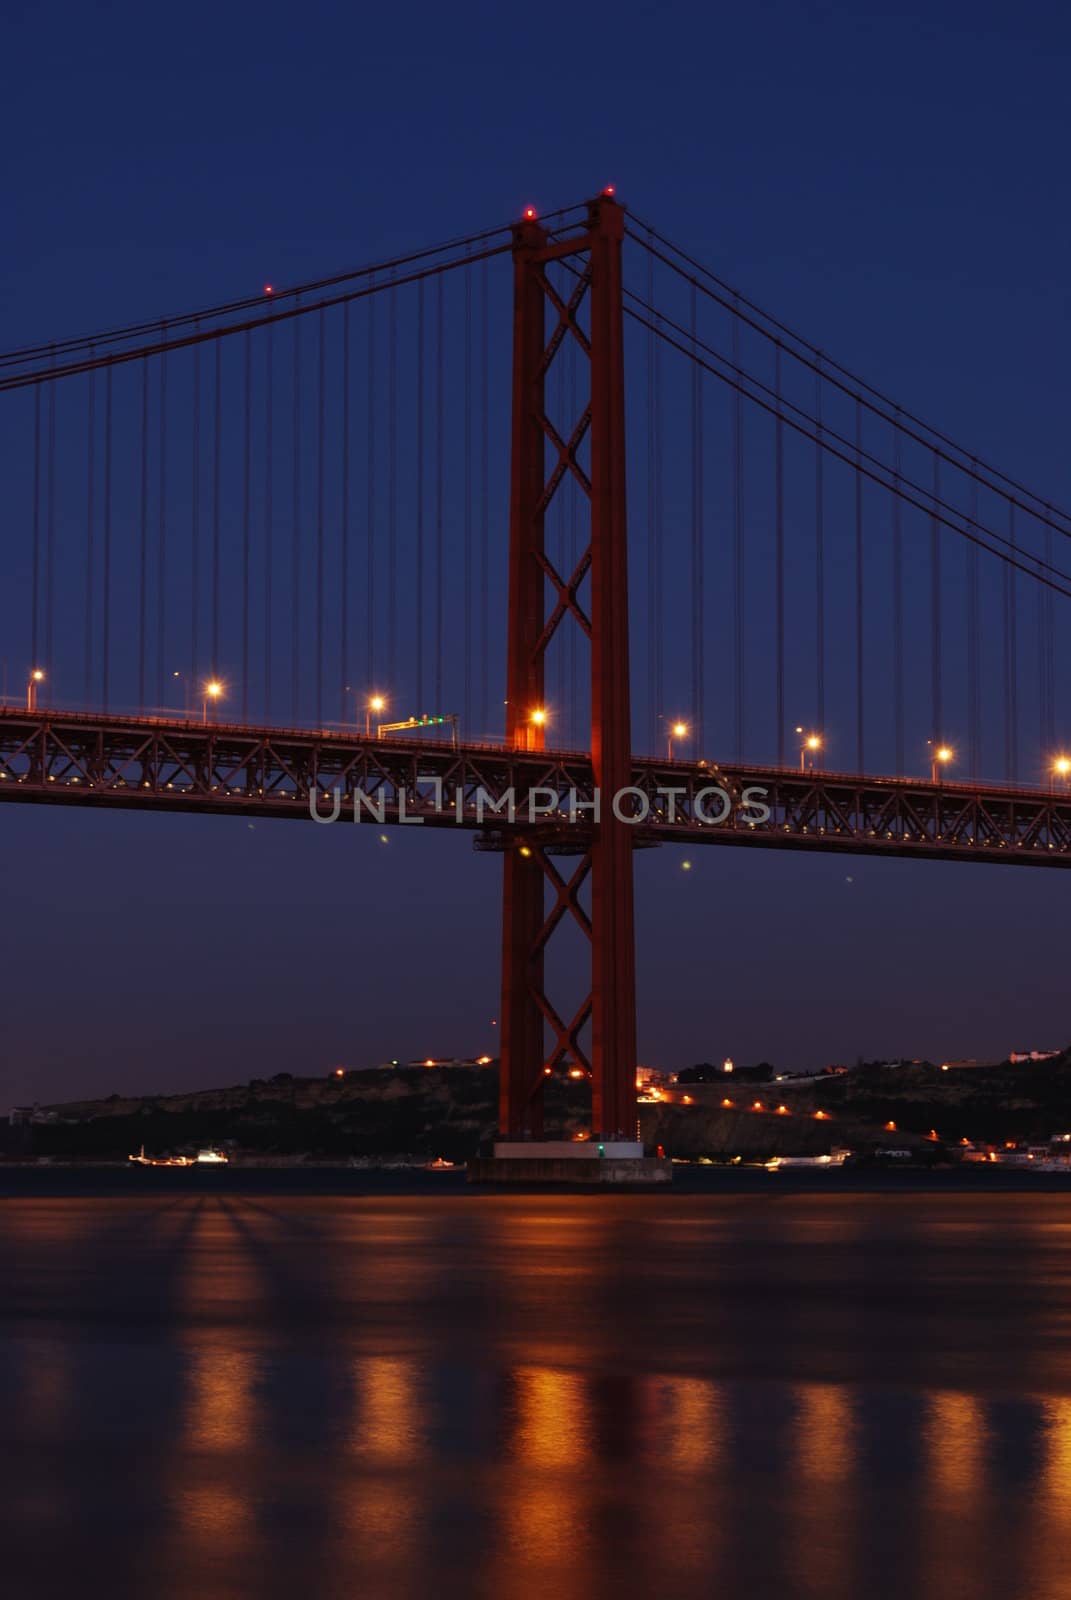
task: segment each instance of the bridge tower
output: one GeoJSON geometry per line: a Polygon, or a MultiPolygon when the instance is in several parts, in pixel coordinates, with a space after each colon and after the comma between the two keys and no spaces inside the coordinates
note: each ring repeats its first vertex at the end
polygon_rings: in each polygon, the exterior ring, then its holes
{"type": "Polygon", "coordinates": [[[567,838],[537,831],[509,842],[504,857],[501,1034],[500,1134],[507,1139],[539,1138],[543,1131],[543,1088],[547,1078],[563,1060],[575,1061],[591,1074],[593,1135],[609,1139],[635,1139],[635,978],[632,828],[615,814],[610,800],[631,781],[622,264],[624,211],[609,190],[589,203],[583,231],[552,239],[530,213],[514,230],[514,315],[507,694],[507,739],[518,749],[544,747],[544,666],[548,645],[561,625],[578,627],[590,643],[591,748],[600,815],[566,825],[567,838]],[[589,993],[571,1018],[560,1015],[545,990],[543,952],[566,917],[575,919],[591,944],[589,993]],[[568,474],[578,483],[590,506],[589,540],[573,573],[558,573],[544,546],[545,514],[568,474]],[[547,374],[571,338],[587,358],[588,394],[568,437],[562,437],[546,412],[547,374]],[[567,299],[548,280],[547,265],[568,258],[576,277],[567,299]],[[590,877],[590,917],[578,897],[590,877]],[[590,616],[577,595],[588,576],[590,616]],[[578,1037],[591,1019],[590,1057],[578,1037]],[[587,472],[577,454],[590,435],[587,472]],[[586,329],[577,316],[588,297],[586,329]],[[548,580],[554,600],[548,617],[548,580]],[[548,1028],[554,1043],[543,1050],[548,1028]]]}

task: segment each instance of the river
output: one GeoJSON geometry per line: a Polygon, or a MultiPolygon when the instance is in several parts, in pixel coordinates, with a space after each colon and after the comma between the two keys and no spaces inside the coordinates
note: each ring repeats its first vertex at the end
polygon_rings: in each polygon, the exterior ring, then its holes
{"type": "Polygon", "coordinates": [[[468,1192],[452,1175],[403,1186],[361,1177],[361,1192],[291,1192],[283,1176],[245,1187],[231,1174],[159,1185],[122,1173],[111,1186],[79,1193],[34,1176],[0,1192],[0,1437],[5,1483],[0,1509],[0,1586],[9,1600],[79,1595],[187,1600],[402,1600],[423,1595],[565,1600],[607,1596],[811,1596],[844,1600],[1071,1596],[1071,1193],[914,1189],[846,1193],[829,1186],[643,1195],[504,1195],[468,1192]]]}

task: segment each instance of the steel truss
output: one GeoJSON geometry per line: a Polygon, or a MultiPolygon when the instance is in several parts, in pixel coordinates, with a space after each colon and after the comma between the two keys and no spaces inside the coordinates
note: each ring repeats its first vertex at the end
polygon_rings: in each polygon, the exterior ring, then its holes
{"type": "MultiPolygon", "coordinates": [[[[588,932],[574,869],[556,858],[580,857],[588,876],[596,782],[591,756],[585,752],[525,751],[502,746],[366,738],[336,733],[73,713],[0,709],[0,801],[309,819],[312,803],[326,821],[339,797],[339,819],[352,823],[355,806],[361,823],[458,827],[475,835],[476,848],[507,853],[527,875],[549,881],[555,908],[542,916],[537,934],[544,945],[567,914],[588,932]]],[[[670,843],[747,845],[857,854],[1071,867],[1071,791],[930,781],[753,766],[636,759],[632,762],[626,799],[620,807],[646,814],[628,827],[634,846],[670,843]]],[[[600,793],[603,815],[613,798],[600,793]]]]}

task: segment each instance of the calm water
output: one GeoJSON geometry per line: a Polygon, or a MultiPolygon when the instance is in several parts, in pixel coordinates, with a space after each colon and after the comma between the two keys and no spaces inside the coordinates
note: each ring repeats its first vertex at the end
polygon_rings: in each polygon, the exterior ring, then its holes
{"type": "Polygon", "coordinates": [[[8,1600],[77,1595],[328,1599],[458,1595],[563,1600],[608,1596],[962,1597],[1071,1594],[1071,1194],[735,1194],[567,1197],[470,1195],[447,1179],[441,1191],[329,1196],[167,1190],[135,1197],[16,1194],[0,1199],[0,1587],[8,1600]]]}

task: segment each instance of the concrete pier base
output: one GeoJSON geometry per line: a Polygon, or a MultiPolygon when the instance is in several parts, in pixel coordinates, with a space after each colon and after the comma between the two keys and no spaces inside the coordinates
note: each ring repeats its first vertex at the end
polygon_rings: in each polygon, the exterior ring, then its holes
{"type": "Polygon", "coordinates": [[[664,1185],[672,1182],[672,1164],[667,1160],[644,1156],[642,1144],[630,1141],[547,1141],[496,1143],[493,1156],[475,1158],[468,1163],[467,1178],[470,1183],[591,1185],[596,1186],[664,1185]]]}

